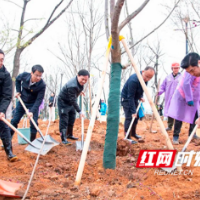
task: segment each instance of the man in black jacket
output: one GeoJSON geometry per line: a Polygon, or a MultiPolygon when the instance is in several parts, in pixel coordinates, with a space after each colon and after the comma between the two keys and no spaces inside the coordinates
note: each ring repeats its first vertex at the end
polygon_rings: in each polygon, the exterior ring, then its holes
{"type": "Polygon", "coordinates": [[[18,159],[17,156],[13,155],[12,151],[12,147],[10,131],[8,126],[2,121],[1,120],[3,118],[5,118],[5,114],[8,107],[11,101],[12,97],[12,81],[11,77],[9,73],[6,69],[3,64],[4,58],[4,52],[1,50],[0,50],[0,136],[2,140],[4,147],[8,160],[12,162],[17,160],[18,159]]]}
{"type": "Polygon", "coordinates": [[[60,121],[59,122],[59,131],[60,129],[62,143],[67,145],[71,144],[68,140],[67,142],[66,136],[67,134],[67,138],[74,140],[75,140],[79,139],[73,136],[73,128],[75,120],[76,114],[75,110],[76,111],[80,114],[81,117],[84,117],[83,113],[81,113],[81,109],[79,107],[77,103],[77,98],[81,93],[82,92],[84,87],[82,86],[87,83],[88,79],[90,76],[89,72],[83,69],[78,72],[78,75],[67,82],[62,89],[58,97],[58,109],[60,121]]]}
{"type": "MultiPolygon", "coordinates": [[[[41,65],[34,65],[32,68],[32,72],[30,73],[25,72],[17,76],[16,81],[16,92],[17,90],[16,99],[20,96],[25,105],[29,110],[28,117],[29,118],[33,117],[34,120],[37,124],[39,107],[40,106],[44,97],[46,87],[45,83],[42,79],[42,75],[44,71],[41,65]]],[[[25,113],[25,111],[20,102],[17,103],[17,104],[15,113],[11,122],[12,125],[17,128],[18,124],[22,117],[25,113]]],[[[30,122],[31,126],[31,136],[30,140],[33,141],[36,137],[37,131],[32,122],[30,122]]],[[[15,132],[11,130],[11,134],[12,136],[15,132]]]]}
{"type": "MultiPolygon", "coordinates": [[[[130,139],[130,136],[132,136],[137,139],[139,139],[142,137],[136,134],[136,128],[138,121],[138,115],[136,114],[136,110],[139,103],[138,102],[139,100],[143,102],[144,102],[143,95],[143,90],[138,78],[136,74],[132,74],[134,75],[131,75],[125,84],[122,90],[121,95],[121,104],[123,107],[125,115],[125,121],[124,125],[125,133],[127,132],[131,122],[132,118],[135,117],[135,119],[130,132],[129,135],[128,139],[130,139]]],[[[155,72],[154,68],[150,67],[147,67],[143,70],[145,71],[141,71],[142,77],[145,83],[147,84],[148,81],[154,76],[155,72]]],[[[132,140],[132,144],[138,143],[136,141],[132,140]]]]}

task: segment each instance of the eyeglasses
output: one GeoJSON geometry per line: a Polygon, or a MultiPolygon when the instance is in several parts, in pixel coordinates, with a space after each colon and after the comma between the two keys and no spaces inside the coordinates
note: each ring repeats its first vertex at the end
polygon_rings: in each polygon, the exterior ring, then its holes
{"type": "Polygon", "coordinates": [[[32,74],[37,78],[42,78],[42,75],[40,75],[32,74]]]}

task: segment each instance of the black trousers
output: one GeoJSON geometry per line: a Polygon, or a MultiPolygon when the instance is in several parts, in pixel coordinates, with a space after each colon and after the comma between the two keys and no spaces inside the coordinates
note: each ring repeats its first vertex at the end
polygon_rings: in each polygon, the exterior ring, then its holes
{"type": "Polygon", "coordinates": [[[59,120],[60,118],[59,123],[59,129],[61,133],[63,131],[61,130],[66,130],[70,127],[73,127],[74,125],[74,124],[76,117],[76,113],[75,108],[71,105],[66,104],[65,102],[60,99],[58,99],[58,108],[59,120]]]}
{"type": "MultiPolygon", "coordinates": [[[[20,102],[17,102],[17,105],[15,110],[16,110],[12,120],[11,119],[11,124],[16,128],[17,128],[19,123],[21,119],[25,113],[25,111],[20,102]]],[[[30,126],[31,134],[32,134],[36,135],[37,131],[37,130],[32,123],[30,119],[30,126]]],[[[33,114],[33,118],[36,124],[38,125],[38,110],[36,110],[33,114]]],[[[31,109],[33,107],[34,103],[24,103],[27,109],[31,109]]],[[[15,132],[11,129],[10,128],[11,133],[11,137],[14,133],[15,132]]]]}
{"type": "Polygon", "coordinates": [[[2,121],[0,119],[0,137],[2,140],[3,141],[10,141],[11,139],[11,135],[9,127],[2,121]]]}
{"type": "MultiPolygon", "coordinates": [[[[175,137],[179,137],[179,136],[181,129],[182,125],[182,121],[176,120],[175,119],[174,131],[173,136],[175,137]]],[[[189,136],[191,134],[195,126],[195,122],[198,117],[198,113],[196,112],[193,122],[193,124],[190,124],[189,131],[189,136]]]]}
{"type": "MultiPolygon", "coordinates": [[[[123,108],[125,115],[124,130],[126,132],[127,132],[132,120],[132,115],[129,104],[128,100],[125,100],[121,101],[121,104],[123,108]]],[[[136,117],[130,131],[128,139],[129,138],[131,137],[129,136],[134,136],[136,133],[136,129],[139,117],[138,116],[137,114],[137,119],[136,117]]],[[[136,105],[137,108],[138,104],[138,102],[136,105]]]]}
{"type": "Polygon", "coordinates": [[[168,128],[172,129],[172,128],[174,124],[174,118],[172,118],[168,116],[168,123],[167,121],[168,125],[168,128]]]}

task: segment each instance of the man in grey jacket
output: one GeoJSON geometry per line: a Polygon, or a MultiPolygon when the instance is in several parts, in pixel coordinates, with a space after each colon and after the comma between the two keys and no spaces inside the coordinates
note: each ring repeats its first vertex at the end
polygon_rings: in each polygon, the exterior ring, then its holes
{"type": "Polygon", "coordinates": [[[79,116],[84,117],[83,113],[81,113],[81,109],[79,107],[77,103],[77,99],[80,94],[82,93],[84,84],[86,84],[90,76],[89,71],[83,69],[78,72],[78,75],[67,82],[62,89],[58,97],[58,102],[59,122],[59,128],[61,136],[62,143],[66,145],[72,144],[68,141],[67,141],[66,137],[73,140],[77,140],[79,138],[74,137],[73,134],[73,128],[76,116],[76,111],[81,115],[79,116]]]}

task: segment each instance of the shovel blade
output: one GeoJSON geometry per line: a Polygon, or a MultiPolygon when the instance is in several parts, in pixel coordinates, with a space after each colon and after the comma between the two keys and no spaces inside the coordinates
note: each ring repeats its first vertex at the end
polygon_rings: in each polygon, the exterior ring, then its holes
{"type": "MultiPolygon", "coordinates": [[[[76,151],[80,151],[78,150],[82,151],[84,146],[84,141],[83,143],[80,141],[76,141],[76,151]]],[[[91,150],[90,145],[88,150],[90,151],[91,150]]]]}
{"type": "MultiPolygon", "coordinates": [[[[36,139],[32,142],[33,146],[31,145],[29,145],[24,149],[30,152],[36,153],[37,154],[39,153],[42,146],[43,140],[42,138],[38,138],[36,139]]],[[[50,142],[45,142],[42,150],[41,155],[45,155],[55,146],[59,144],[48,143],[50,142]]]]}
{"type": "MultiPolygon", "coordinates": [[[[47,135],[46,138],[45,143],[52,144],[54,146],[60,145],[58,144],[60,143],[55,140],[49,135],[47,135]]],[[[40,138],[35,139],[37,140],[42,143],[43,143],[43,138],[40,137],[40,138]]]]}
{"type": "Polygon", "coordinates": [[[17,198],[21,198],[21,195],[17,195],[15,194],[17,190],[18,190],[24,185],[20,183],[15,183],[6,181],[0,180],[0,196],[9,197],[17,198]]]}
{"type": "Polygon", "coordinates": [[[81,152],[83,149],[84,143],[83,143],[80,141],[76,141],[76,151],[80,150],[81,152]]]}
{"type": "Polygon", "coordinates": [[[170,168],[160,168],[163,170],[169,173],[175,170],[176,169],[175,162],[174,162],[172,167],[170,168]]]}

